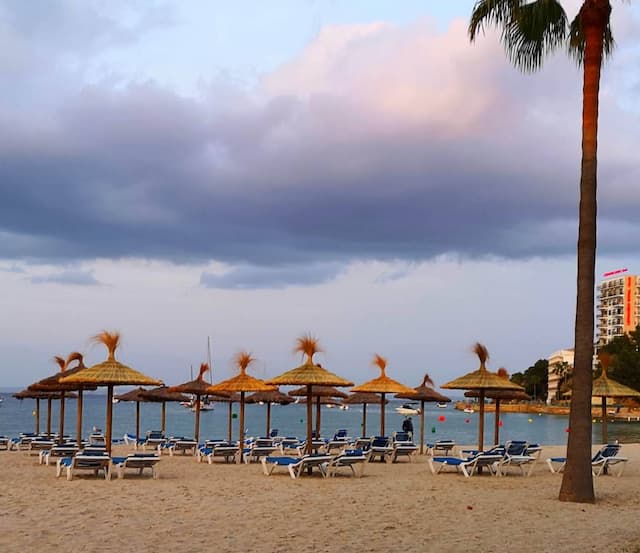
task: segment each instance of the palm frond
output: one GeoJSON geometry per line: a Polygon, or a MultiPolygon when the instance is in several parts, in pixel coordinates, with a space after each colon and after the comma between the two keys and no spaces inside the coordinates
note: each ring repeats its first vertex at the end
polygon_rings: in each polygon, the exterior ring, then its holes
{"type": "MultiPolygon", "coordinates": [[[[578,13],[571,23],[569,30],[568,50],[569,54],[580,67],[584,62],[586,39],[582,22],[581,13],[578,13]]],[[[610,22],[607,22],[603,32],[603,62],[611,56],[615,46],[615,42],[611,29],[610,22]]]]}
{"type": "Polygon", "coordinates": [[[482,365],[484,365],[489,357],[488,351],[486,347],[478,342],[472,347],[473,351],[478,357],[482,365]]]}
{"type": "Polygon", "coordinates": [[[199,373],[197,379],[198,380],[202,381],[205,373],[210,369],[208,364],[206,363],[201,363],[199,370],[199,373]]]}
{"type": "Polygon", "coordinates": [[[255,358],[248,352],[242,351],[237,353],[235,357],[235,365],[239,368],[244,372],[251,363],[255,361],[255,358]]]}
{"type": "Polygon", "coordinates": [[[66,369],[67,363],[63,357],[59,356],[55,356],[54,355],[53,360],[59,367],[61,372],[64,372],[66,369]]]}
{"type": "Polygon", "coordinates": [[[298,338],[295,345],[293,352],[306,354],[309,362],[313,362],[313,356],[314,354],[322,351],[319,346],[318,339],[314,337],[310,334],[306,334],[298,338]]]}
{"type": "Polygon", "coordinates": [[[373,365],[379,367],[384,374],[387,364],[387,359],[383,357],[378,354],[374,354],[374,356],[372,362],[373,365]]]}
{"type": "Polygon", "coordinates": [[[119,345],[120,341],[120,336],[119,332],[110,332],[105,330],[92,337],[92,341],[95,343],[102,344],[106,346],[108,350],[109,354],[109,358],[115,358],[115,351],[119,345]]]}
{"type": "Polygon", "coordinates": [[[487,26],[502,26],[509,20],[513,11],[519,7],[520,0],[478,0],[474,6],[468,30],[470,41],[473,42],[479,32],[484,32],[487,26]]]}

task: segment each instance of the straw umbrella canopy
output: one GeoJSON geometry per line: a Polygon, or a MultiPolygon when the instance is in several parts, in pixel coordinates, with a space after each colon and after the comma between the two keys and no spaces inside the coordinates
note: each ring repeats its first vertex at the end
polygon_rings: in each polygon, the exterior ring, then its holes
{"type": "Polygon", "coordinates": [[[211,385],[204,380],[204,374],[211,369],[207,363],[201,363],[198,377],[194,380],[178,385],[169,387],[168,392],[177,392],[195,395],[196,398],[195,407],[194,438],[196,442],[199,441],[199,431],[201,403],[201,397],[211,394],[209,390],[210,386],[211,385]]]}
{"type": "Polygon", "coordinates": [[[75,383],[85,385],[107,386],[106,431],[105,439],[108,453],[111,454],[112,426],[113,392],[114,386],[125,385],[158,385],[163,383],[123,364],[115,359],[115,352],[120,342],[120,333],[104,331],[93,337],[93,342],[105,345],[108,351],[108,357],[106,361],[64,377],[60,379],[60,383],[75,383]]]}
{"type": "MultiPolygon", "coordinates": [[[[79,445],[82,440],[82,424],[83,390],[94,390],[98,387],[94,385],[85,386],[77,384],[61,383],[60,379],[65,376],[69,376],[78,372],[86,368],[83,363],[83,355],[78,352],[73,352],[68,357],[66,361],[57,355],[54,359],[61,369],[58,373],[32,384],[28,389],[43,391],[53,391],[60,392],[61,408],[59,440],[62,441],[64,426],[64,403],[65,397],[70,398],[66,391],[78,391],[77,414],[77,419],[76,432],[79,445]],[[73,361],[78,361],[78,365],[73,368],[69,368],[73,361]]],[[[48,434],[50,434],[50,417],[51,407],[49,399],[48,404],[48,434]]]]}
{"type": "Polygon", "coordinates": [[[292,398],[276,389],[275,390],[269,391],[257,392],[249,396],[245,399],[246,403],[253,403],[266,404],[266,432],[265,436],[269,436],[271,423],[271,405],[274,404],[286,405],[291,403],[294,401],[292,398]]]}
{"type": "MultiPolygon", "coordinates": [[[[332,398],[339,398],[343,399],[348,397],[348,394],[340,391],[335,387],[331,386],[312,386],[311,395],[312,398],[316,398],[316,421],[315,428],[316,436],[319,437],[321,430],[321,404],[339,404],[339,402],[327,401],[321,401],[332,398]]],[[[307,396],[307,387],[301,387],[287,393],[293,397],[303,397],[307,396]]]]}
{"type": "Polygon", "coordinates": [[[640,392],[622,384],[608,377],[607,371],[611,361],[611,357],[607,352],[602,352],[598,355],[602,368],[601,376],[593,381],[592,388],[592,396],[601,397],[602,405],[602,440],[605,445],[608,441],[607,422],[607,397],[632,398],[640,398],[640,392]]]}
{"type": "MultiPolygon", "coordinates": [[[[495,403],[494,422],[494,444],[499,444],[500,412],[501,400],[516,400],[527,401],[532,398],[522,390],[492,390],[490,389],[485,392],[485,398],[493,399],[495,403]]],[[[475,390],[469,390],[463,395],[470,398],[479,398],[479,391],[475,390]]],[[[497,374],[502,377],[508,379],[509,377],[507,370],[502,367],[498,369],[497,374]]]]}
{"type": "MultiPolygon", "coordinates": [[[[27,388],[27,389],[21,391],[13,394],[13,397],[21,401],[25,399],[36,399],[35,422],[35,433],[39,435],[40,429],[40,400],[46,399],[48,402],[48,415],[49,433],[50,435],[51,407],[51,400],[61,399],[61,392],[47,391],[38,391],[27,388]]],[[[72,393],[67,393],[66,398],[72,398],[77,397],[72,393]]]]}
{"type": "Polygon", "coordinates": [[[434,384],[428,373],[425,374],[421,385],[413,389],[413,392],[397,394],[396,398],[408,399],[421,402],[420,416],[421,420],[420,431],[420,453],[422,454],[424,450],[424,406],[425,402],[439,402],[443,403],[452,401],[451,399],[439,393],[433,388],[434,384]]]}
{"type": "Polygon", "coordinates": [[[136,444],[138,444],[140,437],[140,402],[148,401],[143,394],[147,391],[143,388],[139,387],[123,394],[115,395],[114,398],[119,401],[130,402],[136,402],[136,435],[136,444]]]}
{"type": "MultiPolygon", "coordinates": [[[[301,353],[307,356],[304,364],[267,381],[268,384],[279,385],[294,385],[298,386],[303,385],[307,387],[307,396],[311,396],[311,389],[313,385],[339,386],[353,386],[352,382],[340,377],[318,365],[313,363],[313,355],[320,351],[317,339],[309,335],[298,338],[294,353],[301,353]]],[[[308,454],[312,454],[312,406],[310,402],[307,402],[307,434],[306,449],[308,454]]]]}
{"type": "Polygon", "coordinates": [[[524,391],[524,388],[495,373],[488,371],[486,367],[486,362],[489,357],[488,349],[480,343],[476,343],[473,348],[473,352],[477,355],[480,361],[480,368],[441,386],[441,388],[450,389],[479,390],[479,420],[478,449],[482,452],[484,445],[484,399],[487,390],[517,390],[524,391]]]}
{"type": "Polygon", "coordinates": [[[245,392],[256,392],[275,391],[276,387],[265,383],[264,381],[246,374],[247,369],[255,359],[247,352],[239,352],[235,358],[235,363],[241,372],[236,376],[209,387],[209,392],[215,394],[222,392],[240,392],[240,410],[238,454],[237,461],[239,465],[242,461],[242,457],[244,444],[244,422],[245,392]]]}
{"type": "MultiPolygon", "coordinates": [[[[367,406],[369,404],[382,404],[382,399],[378,394],[370,393],[357,392],[351,394],[341,402],[346,405],[357,404],[363,404],[363,416],[361,426],[362,432],[362,436],[366,437],[366,428],[367,406]]],[[[389,403],[386,399],[385,403],[389,403]]]]}
{"type": "Polygon", "coordinates": [[[188,402],[190,398],[182,393],[176,392],[170,392],[168,386],[161,386],[159,387],[141,392],[141,396],[148,402],[161,403],[162,406],[161,411],[161,430],[165,433],[166,419],[166,402],[188,402]]]}
{"type": "Polygon", "coordinates": [[[402,393],[412,393],[414,390],[392,379],[386,375],[387,359],[375,353],[372,364],[380,369],[380,376],[351,389],[352,392],[368,392],[381,394],[381,406],[380,433],[381,437],[385,435],[385,398],[386,394],[391,393],[397,394],[402,393]]]}

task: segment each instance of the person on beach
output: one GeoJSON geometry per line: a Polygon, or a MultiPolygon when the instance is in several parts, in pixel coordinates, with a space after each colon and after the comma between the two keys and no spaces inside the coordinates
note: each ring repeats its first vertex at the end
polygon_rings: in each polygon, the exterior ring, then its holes
{"type": "Polygon", "coordinates": [[[409,433],[411,439],[413,439],[413,425],[411,417],[406,416],[402,424],[402,430],[405,432],[409,433]]]}

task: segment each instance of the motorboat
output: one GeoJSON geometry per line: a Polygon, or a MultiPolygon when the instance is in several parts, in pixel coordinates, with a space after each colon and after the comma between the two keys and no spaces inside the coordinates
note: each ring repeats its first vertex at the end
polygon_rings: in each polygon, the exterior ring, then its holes
{"type": "Polygon", "coordinates": [[[405,403],[400,406],[395,408],[395,410],[398,414],[408,416],[416,415],[420,415],[421,411],[419,407],[417,407],[415,403],[405,403]]]}
{"type": "Polygon", "coordinates": [[[472,414],[474,413],[474,409],[470,406],[468,404],[463,410],[464,413],[472,414]]]}
{"type": "Polygon", "coordinates": [[[436,405],[437,408],[447,408],[447,403],[445,402],[438,402],[436,405]]]}

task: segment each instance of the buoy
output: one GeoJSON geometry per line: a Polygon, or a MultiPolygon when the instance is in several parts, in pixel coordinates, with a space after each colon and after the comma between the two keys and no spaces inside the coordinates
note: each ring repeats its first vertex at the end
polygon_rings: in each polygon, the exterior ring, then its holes
{"type": "Polygon", "coordinates": [[[435,426],[431,428],[431,432],[434,433],[436,433],[436,428],[435,426]]]}
{"type": "Polygon", "coordinates": [[[32,411],[32,416],[36,417],[34,416],[36,416],[36,411],[32,411]]]}
{"type": "Polygon", "coordinates": [[[567,434],[570,430],[570,429],[568,426],[565,430],[566,433],[567,431],[567,434]]]}
{"type": "Polygon", "coordinates": [[[465,423],[470,423],[470,419],[468,417],[466,420],[465,418],[465,423]]]}
{"type": "Polygon", "coordinates": [[[501,427],[503,426],[503,422],[501,419],[498,424],[500,428],[501,427]]]}
{"type": "Polygon", "coordinates": [[[529,418],[528,419],[528,423],[532,423],[533,419],[529,418]]]}
{"type": "Polygon", "coordinates": [[[236,419],[238,418],[238,414],[237,413],[233,413],[232,415],[232,419],[236,419]]]}
{"type": "Polygon", "coordinates": [[[446,418],[446,417],[442,415],[438,417],[439,422],[445,422],[446,418]]]}

